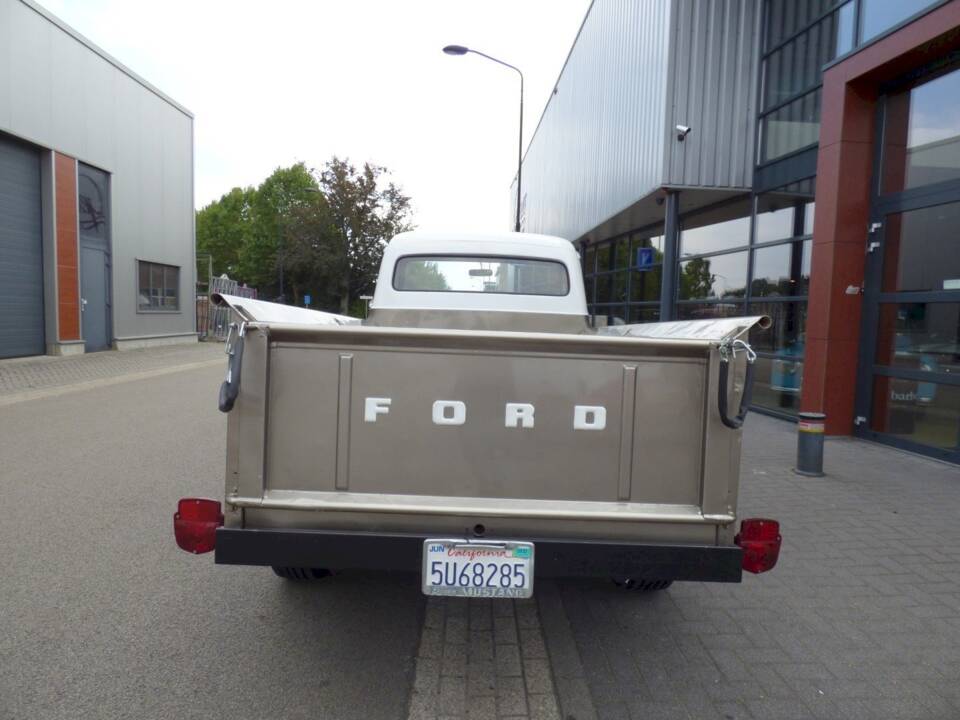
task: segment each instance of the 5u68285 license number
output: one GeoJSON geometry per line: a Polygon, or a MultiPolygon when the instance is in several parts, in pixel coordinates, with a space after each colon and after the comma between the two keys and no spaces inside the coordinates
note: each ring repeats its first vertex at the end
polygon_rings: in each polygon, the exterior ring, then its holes
{"type": "Polygon", "coordinates": [[[478,541],[429,539],[424,542],[423,592],[428,595],[519,598],[532,596],[534,557],[532,543],[513,541],[482,542],[478,541]]]}

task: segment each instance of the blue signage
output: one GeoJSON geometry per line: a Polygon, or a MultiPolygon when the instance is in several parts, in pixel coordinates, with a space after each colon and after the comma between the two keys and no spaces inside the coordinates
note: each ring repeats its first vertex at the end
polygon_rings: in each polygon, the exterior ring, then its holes
{"type": "Polygon", "coordinates": [[[654,248],[646,247],[637,248],[637,267],[641,270],[649,270],[655,263],[655,253],[654,248]]]}
{"type": "Polygon", "coordinates": [[[305,306],[309,307],[311,303],[312,299],[311,295],[304,295],[304,302],[305,306]]]}

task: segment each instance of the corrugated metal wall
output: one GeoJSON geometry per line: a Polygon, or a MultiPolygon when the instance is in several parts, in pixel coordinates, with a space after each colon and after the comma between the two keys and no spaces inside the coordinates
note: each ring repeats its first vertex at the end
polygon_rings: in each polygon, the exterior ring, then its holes
{"type": "Polygon", "coordinates": [[[577,39],[525,157],[523,166],[524,230],[558,235],[572,240],[581,237],[659,187],[749,188],[752,180],[756,113],[761,2],[752,0],[595,0],[577,39]],[[679,124],[694,128],[684,143],[677,142],[674,127],[679,124]]]}
{"type": "Polygon", "coordinates": [[[524,229],[574,239],[635,201],[640,194],[658,185],[662,175],[664,123],[668,60],[670,0],[596,0],[586,19],[529,148],[523,164],[523,191],[525,196],[524,229]]]}
{"type": "Polygon", "coordinates": [[[756,0],[675,0],[671,31],[673,39],[671,44],[669,74],[672,80],[668,87],[668,129],[680,124],[694,128],[684,143],[669,141],[665,143],[664,184],[701,187],[746,188],[752,183],[759,64],[761,3],[756,0]]]}
{"type": "Polygon", "coordinates": [[[46,148],[53,149],[111,173],[114,336],[120,338],[191,333],[195,326],[193,303],[195,284],[193,216],[193,117],[57,26],[29,1],[0,0],[0,78],[0,129],[46,148]],[[139,312],[136,285],[137,258],[181,267],[181,311],[149,314],[139,312]]]}

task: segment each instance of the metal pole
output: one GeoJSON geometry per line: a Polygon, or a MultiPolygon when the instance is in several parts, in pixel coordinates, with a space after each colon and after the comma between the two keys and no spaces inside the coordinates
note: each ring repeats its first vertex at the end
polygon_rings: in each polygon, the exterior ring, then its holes
{"type": "Polygon", "coordinates": [[[523,141],[523,101],[524,79],[523,74],[517,67],[479,51],[461,46],[449,46],[443,50],[456,55],[463,55],[469,53],[478,55],[517,72],[520,77],[520,112],[517,187],[517,199],[515,231],[520,233],[521,227],[522,171],[523,141]]]}
{"type": "Polygon", "coordinates": [[[516,224],[515,231],[519,233],[521,230],[521,190],[523,147],[523,101],[524,79],[522,73],[520,73],[520,109],[519,132],[518,155],[517,190],[516,224]]]}
{"type": "Polygon", "coordinates": [[[804,476],[819,477],[824,475],[823,466],[824,433],[826,415],[822,413],[810,412],[800,412],[798,426],[798,443],[796,473],[804,476]]]}
{"type": "Polygon", "coordinates": [[[663,253],[661,273],[660,321],[674,320],[674,305],[676,292],[677,266],[679,239],[679,193],[675,191],[667,191],[664,206],[665,215],[664,222],[663,253]]]}

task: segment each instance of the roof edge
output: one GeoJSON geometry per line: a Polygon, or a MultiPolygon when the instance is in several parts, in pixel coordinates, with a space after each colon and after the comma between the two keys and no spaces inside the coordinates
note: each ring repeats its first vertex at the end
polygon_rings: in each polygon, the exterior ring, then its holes
{"type": "Polygon", "coordinates": [[[117,69],[173,107],[193,120],[195,116],[191,111],[167,95],[98,46],[33,0],[20,0],[20,2],[35,12],[112,65],[117,69]]]}

